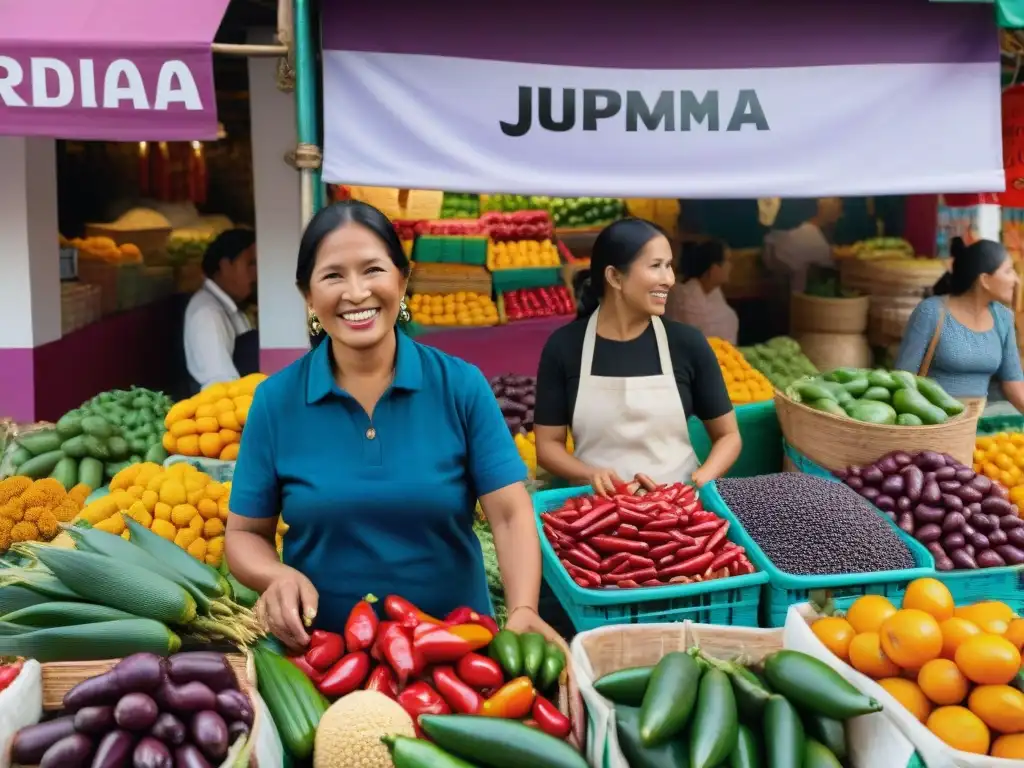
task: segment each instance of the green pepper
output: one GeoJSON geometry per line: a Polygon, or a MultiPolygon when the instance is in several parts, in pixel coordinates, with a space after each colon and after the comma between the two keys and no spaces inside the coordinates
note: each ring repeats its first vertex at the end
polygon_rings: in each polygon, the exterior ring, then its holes
{"type": "Polygon", "coordinates": [[[897,413],[910,413],[920,418],[925,425],[932,425],[944,423],[948,418],[947,413],[941,408],[931,403],[925,396],[915,389],[902,389],[893,394],[893,406],[897,413]]]}
{"type": "Polygon", "coordinates": [[[853,397],[841,384],[834,382],[823,381],[819,384],[829,392],[830,396],[838,402],[842,406],[846,406],[853,401],[853,397]]]}
{"type": "Polygon", "coordinates": [[[542,691],[548,691],[557,684],[566,665],[566,661],[564,653],[558,645],[552,642],[547,642],[545,647],[544,658],[537,683],[542,691]]]}
{"type": "Polygon", "coordinates": [[[923,421],[917,416],[910,413],[906,413],[902,414],[898,414],[896,424],[902,426],[923,426],[923,421]]]}
{"type": "Polygon", "coordinates": [[[823,716],[813,712],[805,712],[803,717],[807,732],[812,737],[824,745],[838,758],[843,761],[848,755],[848,750],[845,727],[844,723],[823,716]]]}
{"type": "Polygon", "coordinates": [[[916,377],[911,373],[907,371],[894,370],[889,372],[894,381],[897,385],[897,389],[908,389],[916,391],[917,387],[916,377]]]}
{"type": "Polygon", "coordinates": [[[738,713],[732,686],[727,675],[719,669],[711,669],[701,677],[690,736],[690,756],[691,768],[714,768],[729,757],[737,744],[738,713]]]}
{"type": "Polygon", "coordinates": [[[659,746],[653,747],[645,747],[640,738],[640,710],[634,707],[624,706],[615,706],[616,728],[619,746],[630,768],[689,768],[688,750],[684,741],[680,739],[672,739],[659,746]]]}
{"type": "Polygon", "coordinates": [[[870,400],[859,400],[847,407],[847,413],[851,419],[867,423],[883,425],[891,425],[896,423],[897,413],[888,403],[870,400]]]}
{"type": "Polygon", "coordinates": [[[917,389],[929,402],[945,411],[947,415],[954,416],[963,412],[966,407],[963,403],[950,395],[937,383],[925,377],[917,376],[917,389]]]}
{"type": "Polygon", "coordinates": [[[738,728],[736,745],[730,756],[729,763],[729,768],[761,768],[762,762],[760,748],[757,737],[753,731],[746,725],[740,724],[738,728]]]}
{"type": "Polygon", "coordinates": [[[765,707],[763,731],[768,768],[803,768],[805,749],[805,737],[804,728],[799,715],[791,703],[783,696],[772,696],[765,707]]]}
{"type": "Polygon", "coordinates": [[[628,668],[616,671],[603,676],[594,682],[594,687],[597,692],[614,703],[636,707],[641,705],[655,667],[646,666],[628,668]]]}
{"type": "Polygon", "coordinates": [[[765,706],[772,693],[754,673],[745,667],[738,665],[733,665],[727,672],[732,685],[739,713],[748,722],[759,723],[765,706]]]}
{"type": "Polygon", "coordinates": [[[840,761],[826,746],[812,739],[808,739],[805,743],[803,768],[842,768],[840,761]]]}
{"type": "Polygon", "coordinates": [[[671,652],[662,657],[655,667],[643,699],[640,716],[640,732],[642,743],[646,746],[651,747],[663,744],[681,732],[688,722],[696,701],[701,671],[695,660],[684,652],[671,652]]]}
{"type": "Polygon", "coordinates": [[[888,403],[891,401],[892,395],[889,389],[881,386],[871,386],[860,396],[862,400],[871,400],[888,403]]]}
{"type": "Polygon", "coordinates": [[[897,389],[898,385],[895,379],[889,372],[882,369],[878,369],[871,371],[868,375],[869,384],[873,387],[882,387],[891,391],[897,389]]]}
{"type": "Polygon", "coordinates": [[[835,399],[833,392],[819,383],[812,381],[803,381],[795,384],[793,389],[800,397],[803,402],[809,402],[824,399],[835,399]]]}
{"type": "Polygon", "coordinates": [[[855,398],[861,397],[870,387],[867,377],[863,376],[842,383],[843,388],[855,398]]]}
{"type": "Polygon", "coordinates": [[[876,700],[863,694],[828,665],[813,657],[797,651],[783,650],[770,654],[764,661],[764,672],[768,683],[774,691],[784,696],[798,706],[834,719],[844,721],[853,717],[881,711],[882,707],[876,700]]]}
{"type": "Polygon", "coordinates": [[[501,630],[491,641],[488,648],[488,655],[501,665],[509,679],[521,676],[523,671],[523,655],[518,635],[510,630],[501,630]]]}
{"type": "Polygon", "coordinates": [[[831,381],[837,382],[843,384],[864,376],[865,372],[861,369],[849,367],[840,367],[826,374],[826,378],[831,381]]]}
{"type": "Polygon", "coordinates": [[[846,412],[840,404],[834,400],[829,398],[825,398],[804,403],[811,408],[838,416],[847,416],[846,412]]]}
{"type": "Polygon", "coordinates": [[[519,635],[519,645],[522,652],[523,673],[536,683],[543,663],[547,641],[541,634],[533,632],[528,632],[519,635]]]}

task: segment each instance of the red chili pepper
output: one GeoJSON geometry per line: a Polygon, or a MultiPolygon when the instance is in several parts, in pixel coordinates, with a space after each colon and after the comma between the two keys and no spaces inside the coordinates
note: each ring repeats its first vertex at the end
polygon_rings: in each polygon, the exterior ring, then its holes
{"type": "Polygon", "coordinates": [[[550,513],[553,516],[561,520],[568,522],[574,522],[580,516],[578,511],[574,508],[570,507],[550,513]]]}
{"type": "Polygon", "coordinates": [[[456,672],[461,680],[467,684],[480,690],[500,688],[504,683],[504,678],[502,670],[499,664],[488,657],[475,653],[469,653],[460,659],[456,666],[456,672]]]}
{"type": "Polygon", "coordinates": [[[663,578],[669,578],[681,575],[692,576],[696,574],[701,574],[713,561],[715,557],[715,553],[711,552],[706,552],[678,562],[663,569],[659,575],[663,578]]]}
{"type": "Polygon", "coordinates": [[[628,561],[629,557],[629,553],[619,553],[603,559],[600,564],[601,567],[598,569],[600,573],[606,573],[610,572],[623,563],[628,561]]]}
{"type": "Polygon", "coordinates": [[[421,653],[414,647],[413,642],[401,625],[396,623],[389,627],[381,636],[381,649],[384,657],[396,674],[399,686],[403,686],[412,677],[418,676],[423,670],[426,663],[421,653]]]}
{"type": "Polygon", "coordinates": [[[344,638],[346,650],[350,653],[369,649],[373,644],[378,627],[379,621],[373,606],[377,601],[376,597],[371,594],[366,596],[353,607],[346,622],[344,630],[344,638]]]}
{"type": "Polygon", "coordinates": [[[651,516],[632,509],[620,503],[618,512],[620,520],[625,523],[637,526],[644,526],[651,521],[651,516]]]}
{"type": "Polygon", "coordinates": [[[694,537],[706,534],[709,535],[718,530],[720,526],[726,522],[724,519],[717,521],[709,521],[697,523],[686,528],[683,533],[694,537]]]}
{"type": "Polygon", "coordinates": [[[310,635],[310,648],[315,647],[322,644],[331,638],[337,636],[336,633],[330,632],[324,630],[316,629],[310,635]]]}
{"type": "Polygon", "coordinates": [[[367,677],[370,670],[370,658],[364,651],[357,651],[346,655],[333,666],[323,677],[318,686],[321,693],[332,698],[343,696],[359,688],[367,677]]]}
{"type": "Polygon", "coordinates": [[[523,676],[511,680],[495,692],[483,703],[480,713],[485,716],[507,719],[521,719],[530,713],[536,694],[533,684],[529,677],[523,676]]]}
{"type": "Polygon", "coordinates": [[[650,579],[641,583],[641,586],[648,586],[646,587],[655,586],[662,586],[666,583],[656,578],[654,579],[650,579]]]}
{"type": "Polygon", "coordinates": [[[443,622],[421,611],[409,601],[396,595],[390,595],[385,598],[384,605],[385,612],[389,619],[400,623],[407,628],[411,629],[423,622],[434,624],[442,624],[443,622]]]}
{"type": "Polygon", "coordinates": [[[292,662],[297,667],[315,684],[319,684],[324,675],[319,671],[312,667],[306,660],[304,656],[287,656],[288,660],[292,662]]]}
{"type": "Polygon", "coordinates": [[[673,502],[678,498],[680,492],[680,488],[675,485],[666,488],[663,492],[663,498],[668,501],[673,502]]]}
{"type": "Polygon", "coordinates": [[[467,606],[461,606],[451,611],[444,619],[444,623],[450,625],[455,625],[467,623],[474,621],[476,614],[474,610],[467,606]]]}
{"type": "Polygon", "coordinates": [[[592,536],[606,533],[611,531],[619,525],[620,521],[618,513],[613,510],[588,526],[576,535],[580,538],[588,539],[592,536]]]}
{"type": "Polygon", "coordinates": [[[624,580],[617,582],[616,586],[620,588],[626,589],[631,588],[637,588],[641,585],[635,581],[631,580],[624,580]]]}
{"type": "Polygon", "coordinates": [[[562,519],[546,513],[540,515],[542,522],[548,525],[553,529],[561,532],[568,533],[570,530],[571,523],[562,519]]]}
{"type": "Polygon", "coordinates": [[[726,538],[729,528],[729,524],[726,520],[725,523],[708,538],[704,545],[706,551],[713,551],[717,549],[719,544],[726,538]]]}
{"type": "Polygon", "coordinates": [[[677,529],[674,529],[668,532],[673,539],[685,546],[691,546],[696,543],[696,539],[693,537],[677,529]]]}
{"type": "Polygon", "coordinates": [[[16,661],[16,662],[0,667],[0,692],[9,687],[20,674],[23,668],[23,661],[16,661]]]}
{"type": "Polygon", "coordinates": [[[585,542],[577,542],[576,548],[593,559],[599,562],[601,561],[602,557],[598,552],[585,542]]]}
{"type": "Polygon", "coordinates": [[[639,530],[637,526],[627,523],[623,523],[616,528],[615,535],[627,539],[634,539],[638,538],[639,530]]]}
{"type": "MultiPolygon", "coordinates": [[[[413,648],[428,664],[448,663],[456,661],[468,653],[477,650],[468,641],[453,632],[457,627],[449,629],[441,629],[421,635],[413,640],[413,648]]],[[[486,632],[481,626],[480,631],[486,632]]]]}
{"type": "Polygon", "coordinates": [[[624,573],[634,568],[634,566],[629,562],[628,555],[627,559],[620,562],[615,568],[610,571],[610,574],[613,575],[624,573]]]}
{"type": "Polygon", "coordinates": [[[382,664],[377,666],[370,674],[364,686],[364,690],[379,692],[394,700],[397,697],[398,691],[397,683],[393,671],[387,666],[382,664]]]}
{"type": "Polygon", "coordinates": [[[345,642],[340,635],[333,633],[326,633],[330,635],[319,644],[312,647],[305,654],[306,661],[315,669],[321,672],[325,672],[338,662],[345,653],[345,642]]]}
{"type": "Polygon", "coordinates": [[[610,512],[614,510],[616,505],[612,502],[605,501],[598,504],[575,521],[569,525],[568,533],[578,536],[590,526],[605,517],[610,512]]]}
{"type": "Polygon", "coordinates": [[[601,582],[601,578],[599,574],[589,570],[581,568],[563,560],[563,565],[570,574],[577,582],[581,587],[587,588],[600,586],[601,582]]]}
{"type": "Polygon", "coordinates": [[[650,544],[656,546],[671,541],[675,540],[669,531],[661,530],[642,529],[638,534],[637,538],[650,544]]]}
{"type": "Polygon", "coordinates": [[[424,623],[417,626],[411,633],[411,637],[414,643],[421,637],[426,634],[443,629],[441,626],[424,623]]]}
{"type": "Polygon", "coordinates": [[[433,674],[434,686],[455,714],[477,715],[480,711],[484,700],[482,696],[458,677],[455,670],[449,666],[435,667],[433,674]]]}
{"type": "Polygon", "coordinates": [[[580,567],[593,571],[599,571],[600,567],[600,560],[595,560],[591,558],[577,548],[567,550],[563,556],[568,561],[580,567]]]}
{"type": "Polygon", "coordinates": [[[646,542],[621,539],[608,536],[595,536],[590,539],[589,543],[601,552],[606,552],[611,554],[619,552],[627,552],[635,554],[646,554],[650,547],[646,542]]]}
{"type": "Polygon", "coordinates": [[[649,567],[627,573],[619,577],[622,580],[631,580],[640,583],[647,580],[656,578],[658,575],[658,571],[653,567],[649,567]]]}
{"type": "Polygon", "coordinates": [[[371,648],[370,652],[371,658],[379,662],[384,662],[385,658],[383,652],[383,645],[382,640],[389,628],[396,623],[387,619],[379,624],[376,638],[371,648]]]}
{"type": "Polygon", "coordinates": [[[671,555],[683,546],[678,542],[674,540],[653,548],[649,552],[650,558],[657,561],[668,555],[671,555]]]}
{"type": "Polygon", "coordinates": [[[397,701],[411,717],[418,728],[418,717],[422,714],[443,715],[452,714],[449,706],[441,696],[430,684],[423,681],[419,681],[411,684],[398,694],[397,701]]]}
{"type": "Polygon", "coordinates": [[[550,526],[550,524],[546,522],[542,524],[542,531],[544,535],[553,545],[557,545],[557,539],[555,530],[550,526]]]}
{"type": "Polygon", "coordinates": [[[644,530],[653,531],[666,531],[671,530],[677,527],[679,523],[679,516],[675,514],[661,516],[651,521],[644,526],[644,530]]]}
{"type": "Polygon", "coordinates": [[[653,567],[655,563],[653,559],[645,556],[636,555],[630,554],[628,560],[628,562],[631,567],[635,569],[653,567]]]}

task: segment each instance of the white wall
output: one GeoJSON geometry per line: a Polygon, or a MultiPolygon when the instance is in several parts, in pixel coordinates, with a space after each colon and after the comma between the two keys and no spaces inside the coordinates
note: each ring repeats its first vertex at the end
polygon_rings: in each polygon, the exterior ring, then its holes
{"type": "MultiPolygon", "coordinates": [[[[248,62],[258,260],[258,291],[260,342],[261,349],[295,349],[309,346],[305,326],[305,305],[295,285],[295,268],[300,237],[300,204],[299,173],[283,161],[286,153],[295,149],[297,142],[294,94],[281,92],[276,85],[277,58],[250,58],[248,62]]],[[[251,43],[269,43],[270,32],[249,35],[251,43]]]]}
{"type": "Polygon", "coordinates": [[[61,325],[55,143],[51,138],[0,137],[0,261],[0,348],[33,348],[61,338],[61,325]]]}

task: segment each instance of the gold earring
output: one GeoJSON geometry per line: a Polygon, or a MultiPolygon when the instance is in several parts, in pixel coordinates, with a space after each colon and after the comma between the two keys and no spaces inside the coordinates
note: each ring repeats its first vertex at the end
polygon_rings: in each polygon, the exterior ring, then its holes
{"type": "Polygon", "coordinates": [[[405,298],[403,298],[400,303],[399,314],[399,321],[403,323],[409,323],[411,320],[411,313],[405,298]]]}
{"type": "Polygon", "coordinates": [[[315,312],[310,308],[308,312],[307,324],[308,330],[310,336],[318,336],[323,330],[322,326],[315,312]]]}

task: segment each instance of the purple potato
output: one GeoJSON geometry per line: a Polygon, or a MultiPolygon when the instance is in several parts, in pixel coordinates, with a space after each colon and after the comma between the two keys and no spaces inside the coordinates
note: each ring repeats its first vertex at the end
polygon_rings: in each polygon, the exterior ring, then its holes
{"type": "Polygon", "coordinates": [[[1009,515],[1000,518],[1000,528],[1006,530],[1016,529],[1024,527],[1024,520],[1015,515],[1009,515]]]}
{"type": "Polygon", "coordinates": [[[970,486],[983,494],[987,494],[992,486],[992,480],[986,476],[978,473],[970,482],[970,486]]]}
{"type": "Polygon", "coordinates": [[[996,547],[995,550],[1008,565],[1019,565],[1024,564],[1024,550],[1011,544],[1003,544],[996,547]]]}
{"type": "Polygon", "coordinates": [[[872,465],[864,468],[860,475],[865,485],[872,486],[879,486],[884,479],[884,473],[876,466],[872,465]]]}
{"type": "Polygon", "coordinates": [[[1019,527],[1007,530],[1008,543],[1021,548],[1024,548],[1024,528],[1019,527]]]}
{"type": "Polygon", "coordinates": [[[899,468],[894,460],[889,455],[876,462],[874,466],[886,476],[890,475],[897,472],[899,468]]]}
{"type": "Polygon", "coordinates": [[[987,568],[1002,567],[1006,565],[1005,560],[995,551],[990,549],[979,552],[976,558],[977,563],[980,568],[987,568]]]}
{"type": "Polygon", "coordinates": [[[927,524],[918,529],[914,535],[916,539],[922,543],[927,544],[939,539],[942,534],[941,528],[937,525],[933,524],[927,524]]]}
{"type": "Polygon", "coordinates": [[[844,481],[850,476],[849,471],[845,469],[834,470],[833,474],[838,480],[844,481]]]}
{"type": "Polygon", "coordinates": [[[989,542],[987,536],[979,531],[973,534],[965,537],[969,543],[979,551],[989,548],[989,542]]]}
{"type": "Polygon", "coordinates": [[[916,506],[914,510],[914,516],[917,521],[922,524],[937,524],[943,521],[946,513],[942,508],[931,506],[921,503],[916,506]]]}
{"type": "Polygon", "coordinates": [[[912,463],[912,459],[910,455],[904,451],[893,451],[890,455],[897,466],[901,468],[911,464],[912,463]]]}
{"type": "Polygon", "coordinates": [[[974,558],[964,549],[950,551],[949,556],[953,563],[956,569],[967,570],[973,570],[978,568],[978,564],[974,558]]]}
{"type": "Polygon", "coordinates": [[[989,543],[992,548],[1009,543],[1008,534],[999,528],[988,533],[987,536],[989,543]]]}
{"type": "Polygon", "coordinates": [[[949,571],[954,570],[955,566],[954,563],[950,557],[944,555],[941,557],[935,557],[935,566],[937,571],[949,571]]]}
{"type": "Polygon", "coordinates": [[[904,491],[905,482],[902,475],[897,473],[887,476],[880,487],[882,493],[894,497],[900,496],[904,491]]]}
{"type": "Polygon", "coordinates": [[[863,480],[858,476],[850,476],[845,479],[845,483],[851,488],[859,492],[864,486],[863,480]]]}
{"type": "Polygon", "coordinates": [[[979,513],[972,515],[971,522],[972,527],[981,532],[986,533],[997,527],[997,524],[993,523],[992,518],[985,514],[979,513]]]}
{"type": "Polygon", "coordinates": [[[895,500],[890,496],[882,494],[878,496],[874,501],[875,506],[880,510],[885,511],[893,511],[895,508],[895,500]]]}
{"type": "Polygon", "coordinates": [[[977,502],[981,502],[984,497],[983,494],[971,485],[960,485],[954,492],[965,504],[969,504],[977,502]]]}
{"type": "Polygon", "coordinates": [[[942,538],[942,546],[947,552],[953,550],[963,548],[966,543],[963,535],[958,532],[954,532],[948,533],[942,538]]]}
{"type": "Polygon", "coordinates": [[[941,543],[937,541],[933,541],[927,544],[927,549],[934,557],[945,556],[946,552],[941,543]]]}
{"type": "Polygon", "coordinates": [[[953,494],[944,493],[942,496],[942,505],[948,512],[957,512],[963,509],[963,504],[959,497],[953,494]]]}
{"type": "Polygon", "coordinates": [[[851,465],[846,469],[850,476],[859,477],[861,474],[863,468],[858,465],[851,465]]]}
{"type": "Polygon", "coordinates": [[[898,527],[907,534],[913,535],[916,527],[913,514],[909,512],[904,512],[899,515],[897,522],[898,527]]]}
{"type": "Polygon", "coordinates": [[[960,532],[966,523],[964,516],[961,512],[952,512],[947,514],[941,525],[943,532],[960,532]]]}
{"type": "Polygon", "coordinates": [[[940,482],[955,481],[957,470],[952,467],[946,466],[935,471],[935,479],[940,482]]]}
{"type": "Polygon", "coordinates": [[[860,490],[860,495],[865,498],[872,502],[880,495],[880,491],[877,487],[866,486],[860,490]]]}
{"type": "Polygon", "coordinates": [[[912,510],[915,504],[910,497],[905,495],[899,497],[896,501],[896,507],[900,512],[912,510]]]}
{"type": "Polygon", "coordinates": [[[976,477],[976,473],[972,469],[965,467],[955,470],[955,479],[962,483],[970,483],[976,477]]]}
{"type": "Polygon", "coordinates": [[[924,476],[920,468],[914,465],[908,465],[901,470],[901,474],[904,479],[904,492],[911,502],[917,503],[920,499],[922,493],[924,482],[924,476]]]}
{"type": "Polygon", "coordinates": [[[989,496],[981,501],[981,509],[984,513],[992,515],[993,514],[999,517],[1012,514],[1011,504],[1005,499],[994,496],[989,496]]]}
{"type": "Polygon", "coordinates": [[[919,453],[913,462],[924,471],[934,471],[946,465],[942,455],[936,452],[927,450],[919,453]]]}
{"type": "Polygon", "coordinates": [[[898,519],[896,512],[891,510],[887,510],[882,513],[895,524],[898,519]]]}
{"type": "Polygon", "coordinates": [[[996,496],[1004,499],[1008,499],[1009,495],[1008,489],[1000,483],[992,483],[989,493],[989,496],[996,496]]]}
{"type": "Polygon", "coordinates": [[[939,488],[942,493],[956,493],[962,486],[957,480],[943,480],[938,482],[939,488]]]}
{"type": "Polygon", "coordinates": [[[972,558],[976,555],[976,549],[973,544],[968,543],[963,547],[964,551],[968,553],[972,558]]]}
{"type": "Polygon", "coordinates": [[[981,512],[980,502],[973,502],[964,506],[965,518],[969,521],[973,515],[981,512]]]}
{"type": "Polygon", "coordinates": [[[941,491],[938,483],[933,480],[931,481],[926,481],[922,490],[920,497],[921,504],[936,505],[941,502],[941,491]]]}

